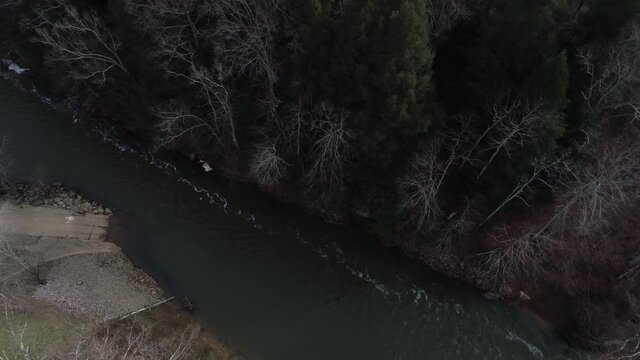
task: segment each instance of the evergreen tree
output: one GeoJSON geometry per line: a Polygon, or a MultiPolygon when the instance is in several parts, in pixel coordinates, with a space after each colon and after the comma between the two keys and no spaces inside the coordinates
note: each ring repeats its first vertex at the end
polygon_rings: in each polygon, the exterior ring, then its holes
{"type": "Polygon", "coordinates": [[[429,102],[432,54],[428,42],[428,29],[424,1],[418,0],[356,0],[347,2],[328,0],[311,1],[299,0],[299,7],[304,19],[301,23],[307,24],[302,30],[303,50],[298,60],[303,77],[307,79],[317,101],[329,101],[352,112],[348,125],[356,134],[355,157],[359,173],[364,177],[383,174],[401,161],[403,156],[411,152],[418,138],[425,135],[431,123],[432,104],[429,102]]]}
{"type": "Polygon", "coordinates": [[[640,0],[598,0],[585,16],[583,25],[585,34],[584,41],[602,40],[609,41],[615,39],[640,10],[640,0]]]}
{"type": "MultiPolygon", "coordinates": [[[[556,149],[556,141],[563,133],[565,128],[563,111],[565,107],[569,72],[566,52],[558,42],[564,27],[559,20],[566,8],[564,3],[554,0],[535,1],[523,0],[489,1],[476,11],[476,17],[467,29],[466,40],[460,53],[464,58],[466,76],[458,79],[461,83],[451,88],[467,89],[468,98],[459,100],[470,111],[480,114],[472,128],[489,129],[497,122],[494,105],[510,107],[514,102],[523,101],[531,105],[539,106],[542,113],[531,127],[521,143],[508,152],[499,151],[495,160],[482,159],[491,162],[484,175],[477,180],[477,169],[471,171],[467,181],[481,193],[492,199],[502,198],[520,178],[531,172],[533,160],[553,153],[556,149]]],[[[480,143],[480,147],[491,147],[490,143],[480,143]]],[[[481,158],[492,151],[478,153],[481,158]]],[[[456,93],[446,93],[447,97],[456,96],[456,93]]],[[[449,99],[448,104],[456,104],[449,99]]]]}
{"type": "Polygon", "coordinates": [[[468,63],[468,76],[477,105],[484,106],[496,93],[511,89],[519,89],[528,96],[541,99],[548,105],[559,109],[564,105],[568,74],[566,56],[557,42],[562,29],[557,19],[557,12],[564,10],[556,0],[534,1],[522,0],[494,1],[480,11],[478,22],[475,29],[476,39],[467,51],[468,63]]]}

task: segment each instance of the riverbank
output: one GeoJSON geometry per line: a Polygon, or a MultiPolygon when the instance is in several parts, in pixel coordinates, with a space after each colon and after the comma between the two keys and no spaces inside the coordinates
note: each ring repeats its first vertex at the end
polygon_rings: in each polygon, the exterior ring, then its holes
{"type": "Polygon", "coordinates": [[[109,241],[109,224],[112,214],[110,210],[58,184],[51,185],[8,184],[0,187],[0,265],[0,302],[6,309],[4,318],[0,319],[0,347],[16,355],[45,356],[55,359],[82,358],[95,358],[108,355],[124,358],[125,344],[135,353],[127,355],[146,359],[169,358],[172,354],[177,359],[217,359],[242,358],[204,329],[183,309],[183,305],[167,296],[151,277],[133,265],[116,245],[109,241]],[[56,331],[47,331],[54,326],[56,331]]]}

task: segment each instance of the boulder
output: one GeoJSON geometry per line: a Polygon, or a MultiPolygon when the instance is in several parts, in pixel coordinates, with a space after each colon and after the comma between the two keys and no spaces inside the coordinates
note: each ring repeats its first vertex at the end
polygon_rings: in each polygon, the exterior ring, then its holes
{"type": "Polygon", "coordinates": [[[521,289],[518,293],[518,299],[522,301],[530,301],[531,299],[531,297],[523,291],[521,289]]]}
{"type": "Polygon", "coordinates": [[[40,206],[44,205],[44,201],[41,199],[33,199],[28,203],[32,206],[40,206]]]}

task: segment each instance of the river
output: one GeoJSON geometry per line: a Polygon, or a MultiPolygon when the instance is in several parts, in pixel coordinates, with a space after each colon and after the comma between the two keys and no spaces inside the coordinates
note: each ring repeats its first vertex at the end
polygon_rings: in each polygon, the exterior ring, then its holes
{"type": "Polygon", "coordinates": [[[502,303],[483,300],[479,292],[439,275],[385,247],[359,229],[327,224],[291,206],[279,204],[249,185],[233,182],[215,174],[196,171],[193,166],[178,159],[134,151],[132,147],[111,141],[108,134],[88,131],[74,122],[71,116],[60,113],[39,96],[18,91],[6,81],[0,81],[0,133],[11,140],[7,150],[13,162],[8,176],[15,181],[60,182],[115,210],[114,237],[128,255],[171,293],[188,299],[195,305],[197,317],[218,336],[253,360],[323,359],[397,359],[564,359],[574,356],[553,331],[524,310],[502,303]]]}

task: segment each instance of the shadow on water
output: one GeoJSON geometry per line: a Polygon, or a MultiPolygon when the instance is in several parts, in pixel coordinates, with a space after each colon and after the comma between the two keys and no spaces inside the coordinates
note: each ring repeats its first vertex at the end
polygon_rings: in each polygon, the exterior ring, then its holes
{"type": "Polygon", "coordinates": [[[253,359],[563,359],[572,354],[550,329],[543,326],[528,313],[501,303],[484,301],[476,291],[438,275],[382,246],[373,238],[356,229],[324,223],[292,207],[275,202],[248,185],[235,183],[214,175],[194,171],[191,165],[153,155],[141,153],[98,134],[84,131],[66,116],[58,114],[35,96],[16,92],[8,83],[0,81],[0,133],[11,137],[9,151],[14,163],[10,176],[15,181],[61,182],[116,210],[113,236],[131,257],[172,293],[189,298],[196,307],[198,316],[221,337],[253,359]]]}

